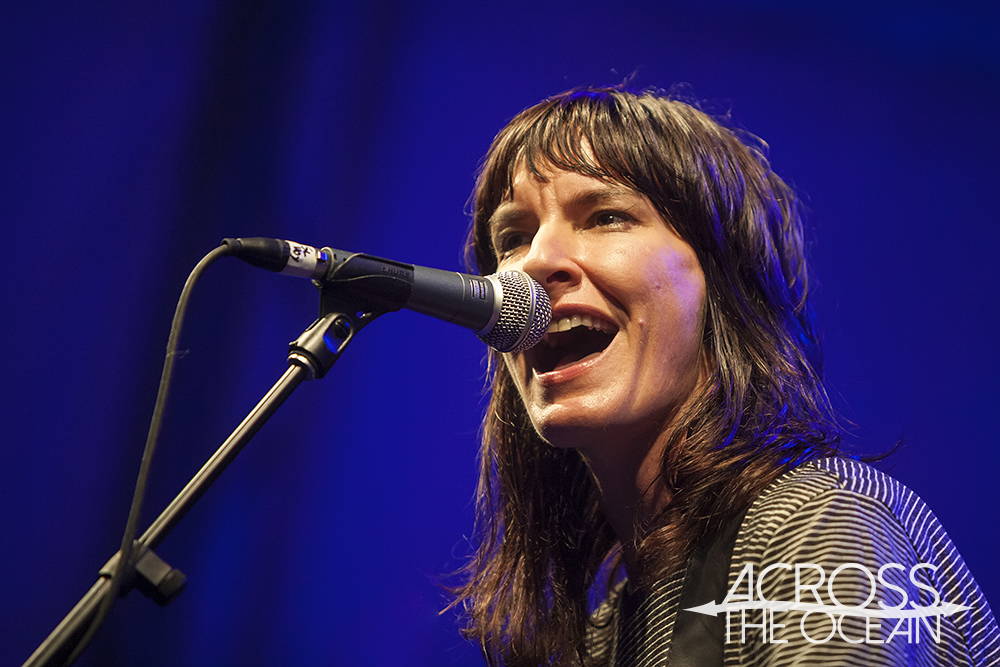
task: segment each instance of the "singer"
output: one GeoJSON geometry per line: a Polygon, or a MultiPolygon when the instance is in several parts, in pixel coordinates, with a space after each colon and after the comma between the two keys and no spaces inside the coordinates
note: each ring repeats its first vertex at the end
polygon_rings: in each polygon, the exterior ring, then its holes
{"type": "Polygon", "coordinates": [[[524,351],[491,355],[492,395],[483,430],[475,548],[454,590],[467,615],[466,635],[479,643],[489,665],[983,665],[1000,663],[1000,635],[992,612],[964,563],[930,510],[903,485],[839,450],[840,429],[823,387],[821,351],[809,299],[809,270],[804,257],[801,209],[796,195],[769,167],[761,141],[662,92],[615,89],[572,90],[519,113],[495,138],[477,181],[468,259],[481,274],[518,268],[542,284],[551,299],[553,321],[541,343],[524,351]]]}

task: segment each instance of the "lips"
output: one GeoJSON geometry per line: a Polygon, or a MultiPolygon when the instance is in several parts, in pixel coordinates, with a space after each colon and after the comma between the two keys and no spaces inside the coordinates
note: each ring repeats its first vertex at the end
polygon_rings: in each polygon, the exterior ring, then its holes
{"type": "Polygon", "coordinates": [[[547,332],[540,343],[530,350],[530,360],[538,373],[542,374],[562,369],[585,360],[599,356],[611,343],[618,331],[616,326],[598,317],[589,314],[575,313],[554,317],[547,332]]]}

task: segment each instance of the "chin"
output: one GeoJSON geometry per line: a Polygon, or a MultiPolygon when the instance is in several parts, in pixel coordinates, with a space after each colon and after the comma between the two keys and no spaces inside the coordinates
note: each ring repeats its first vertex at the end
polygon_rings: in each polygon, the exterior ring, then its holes
{"type": "Polygon", "coordinates": [[[534,411],[528,410],[532,423],[536,431],[543,441],[556,448],[589,450],[595,447],[603,447],[613,444],[624,445],[619,436],[625,430],[620,426],[590,412],[583,414],[574,414],[561,406],[549,406],[544,415],[535,415],[534,411]]]}

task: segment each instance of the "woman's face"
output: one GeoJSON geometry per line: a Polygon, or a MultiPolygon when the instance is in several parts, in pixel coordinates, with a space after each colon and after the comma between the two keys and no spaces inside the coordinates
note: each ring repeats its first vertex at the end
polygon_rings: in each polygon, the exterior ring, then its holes
{"type": "Polygon", "coordinates": [[[538,433],[553,446],[577,448],[647,446],[669,423],[702,378],[702,342],[706,294],[704,274],[692,248],[678,236],[645,197],[628,188],[574,172],[555,170],[546,173],[544,182],[522,167],[515,174],[512,197],[497,209],[491,219],[491,237],[501,270],[522,269],[543,285],[551,298],[554,322],[542,342],[527,351],[503,356],[538,433]]]}

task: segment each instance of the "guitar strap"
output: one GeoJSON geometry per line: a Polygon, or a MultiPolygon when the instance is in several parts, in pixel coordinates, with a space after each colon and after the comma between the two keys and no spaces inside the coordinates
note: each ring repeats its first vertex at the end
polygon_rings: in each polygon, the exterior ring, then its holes
{"type": "Polygon", "coordinates": [[[684,610],[710,602],[722,603],[728,592],[728,575],[735,541],[744,516],[740,515],[696,548],[689,561],[681,594],[670,647],[670,667],[721,667],[723,663],[725,643],[725,614],[714,616],[684,610]]]}

